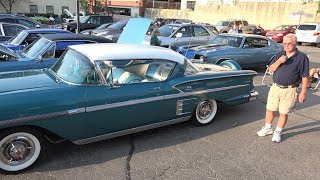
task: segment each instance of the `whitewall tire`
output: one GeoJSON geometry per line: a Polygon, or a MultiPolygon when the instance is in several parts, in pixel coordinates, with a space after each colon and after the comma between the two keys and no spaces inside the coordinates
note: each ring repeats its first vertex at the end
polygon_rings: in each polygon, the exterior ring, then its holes
{"type": "Polygon", "coordinates": [[[196,124],[199,125],[205,125],[209,124],[213,121],[215,117],[217,112],[218,106],[217,102],[214,100],[206,100],[201,102],[197,105],[197,106],[193,115],[192,121],[196,124]]]}

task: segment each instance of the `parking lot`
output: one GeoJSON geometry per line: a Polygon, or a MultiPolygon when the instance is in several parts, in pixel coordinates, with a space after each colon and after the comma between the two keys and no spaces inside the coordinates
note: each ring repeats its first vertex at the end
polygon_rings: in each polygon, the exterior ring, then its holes
{"type": "MultiPolygon", "coordinates": [[[[207,126],[198,127],[188,122],[178,124],[121,137],[81,146],[77,146],[67,142],[52,145],[44,152],[46,156],[32,169],[19,175],[0,175],[0,179],[76,179],[80,180],[85,179],[168,179],[320,179],[320,151],[316,148],[320,147],[320,118],[319,90],[309,90],[307,102],[303,104],[298,104],[295,111],[289,115],[289,121],[283,133],[283,141],[279,143],[271,142],[271,136],[263,137],[256,136],[256,132],[264,125],[264,114],[268,87],[261,84],[261,80],[265,69],[256,69],[260,73],[255,79],[256,88],[260,94],[257,101],[233,107],[221,107],[215,122],[207,126]]],[[[320,67],[320,49],[310,45],[298,46],[298,48],[310,56],[310,67],[320,67]]]]}

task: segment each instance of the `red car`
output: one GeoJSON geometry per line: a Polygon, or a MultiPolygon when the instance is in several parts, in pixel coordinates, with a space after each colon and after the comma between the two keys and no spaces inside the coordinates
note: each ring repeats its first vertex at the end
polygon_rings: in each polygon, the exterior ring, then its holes
{"type": "Polygon", "coordinates": [[[295,31],[298,25],[281,25],[272,30],[266,33],[266,37],[267,37],[279,43],[281,43],[283,39],[284,36],[290,33],[295,33],[295,31]]]}

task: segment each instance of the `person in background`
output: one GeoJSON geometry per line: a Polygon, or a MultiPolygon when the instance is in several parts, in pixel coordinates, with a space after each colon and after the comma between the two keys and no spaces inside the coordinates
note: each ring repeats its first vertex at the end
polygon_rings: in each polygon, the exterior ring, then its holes
{"type": "Polygon", "coordinates": [[[320,73],[319,69],[313,68],[311,68],[309,72],[309,76],[308,87],[312,86],[311,85],[311,83],[318,81],[316,80],[319,79],[320,75],[320,73]]]}
{"type": "Polygon", "coordinates": [[[243,26],[241,22],[238,27],[238,33],[242,33],[244,31],[242,30],[243,26]]]}
{"type": "Polygon", "coordinates": [[[159,27],[158,29],[157,27],[153,29],[150,41],[150,45],[157,46],[161,46],[161,42],[158,38],[157,36],[160,34],[159,27]]]}
{"type": "Polygon", "coordinates": [[[301,103],[305,102],[309,76],[309,60],[306,54],[303,53],[296,48],[297,40],[295,34],[289,34],[283,37],[283,41],[284,51],[278,52],[271,62],[268,71],[273,74],[273,84],[270,88],[268,95],[266,108],[265,123],[261,130],[256,133],[260,137],[273,134],[272,141],[277,142],[281,142],[281,134],[283,129],[287,122],[288,118],[288,113],[295,107],[297,100],[301,103]],[[279,111],[279,117],[277,127],[273,133],[272,126],[271,128],[276,111],[279,111]],[[298,87],[302,81],[302,87],[300,93],[298,91],[298,87]]]}
{"type": "Polygon", "coordinates": [[[239,33],[238,32],[238,28],[236,24],[234,24],[232,29],[229,30],[228,33],[235,34],[239,33]]]}
{"type": "Polygon", "coordinates": [[[262,33],[263,29],[261,28],[259,24],[258,23],[254,29],[253,29],[252,33],[258,35],[262,35],[262,33]]]}

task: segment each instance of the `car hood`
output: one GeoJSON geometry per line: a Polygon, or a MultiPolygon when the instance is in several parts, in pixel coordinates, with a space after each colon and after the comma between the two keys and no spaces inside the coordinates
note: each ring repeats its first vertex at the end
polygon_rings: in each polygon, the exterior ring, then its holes
{"type": "Polygon", "coordinates": [[[286,31],[280,31],[270,30],[272,31],[268,31],[267,34],[273,34],[286,33],[286,31]]]}
{"type": "Polygon", "coordinates": [[[14,51],[6,47],[7,46],[0,45],[0,54],[2,54],[17,58],[19,57],[17,53],[14,51]]]}
{"type": "Polygon", "coordinates": [[[3,84],[2,85],[0,89],[0,94],[5,93],[7,93],[17,91],[29,91],[35,89],[42,89],[54,86],[57,86],[58,84],[54,79],[51,73],[47,70],[29,70],[27,71],[22,71],[12,72],[0,73],[0,84],[3,84]]]}
{"type": "Polygon", "coordinates": [[[224,44],[206,44],[208,45],[203,45],[191,48],[191,50],[196,51],[204,51],[208,52],[213,51],[224,50],[229,49],[233,49],[236,47],[226,45],[224,44]]]}

